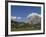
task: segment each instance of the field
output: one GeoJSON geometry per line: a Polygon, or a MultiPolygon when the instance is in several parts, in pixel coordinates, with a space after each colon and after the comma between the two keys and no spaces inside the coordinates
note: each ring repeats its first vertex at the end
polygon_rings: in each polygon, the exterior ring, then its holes
{"type": "Polygon", "coordinates": [[[24,31],[35,30],[40,30],[41,28],[41,24],[37,23],[39,24],[32,24],[21,22],[17,22],[11,21],[11,31],[24,31]]]}

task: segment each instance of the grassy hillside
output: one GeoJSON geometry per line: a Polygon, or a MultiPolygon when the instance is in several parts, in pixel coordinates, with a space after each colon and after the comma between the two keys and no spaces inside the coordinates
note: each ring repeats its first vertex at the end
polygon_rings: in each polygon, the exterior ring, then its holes
{"type": "Polygon", "coordinates": [[[32,22],[32,24],[21,22],[14,21],[16,22],[12,21],[11,22],[11,31],[23,31],[34,30],[40,30],[41,28],[41,24],[40,23],[36,24],[33,24],[32,22]]]}

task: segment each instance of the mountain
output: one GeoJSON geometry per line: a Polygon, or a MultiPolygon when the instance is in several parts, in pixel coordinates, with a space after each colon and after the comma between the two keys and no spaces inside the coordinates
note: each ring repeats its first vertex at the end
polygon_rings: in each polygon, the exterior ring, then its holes
{"type": "MultiPolygon", "coordinates": [[[[29,14],[24,22],[25,23],[33,24],[37,24],[40,23],[41,25],[41,15],[37,13],[33,13],[29,14]]],[[[11,20],[15,22],[21,22],[22,24],[21,18],[20,20],[20,16],[19,18],[11,16],[11,20]]]]}
{"type": "Polygon", "coordinates": [[[16,17],[15,16],[11,16],[11,20],[14,21],[16,21],[16,17]]]}
{"type": "Polygon", "coordinates": [[[11,16],[11,20],[15,22],[17,21],[18,22],[22,22],[22,21],[21,17],[11,16]]]}
{"type": "Polygon", "coordinates": [[[31,13],[33,14],[29,14],[27,17],[27,23],[32,24],[36,24],[41,23],[41,15],[37,13],[31,13]]]}

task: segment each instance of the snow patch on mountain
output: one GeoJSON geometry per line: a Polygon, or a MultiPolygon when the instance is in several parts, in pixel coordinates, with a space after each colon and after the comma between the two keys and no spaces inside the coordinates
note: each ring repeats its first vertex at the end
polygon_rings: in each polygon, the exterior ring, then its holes
{"type": "Polygon", "coordinates": [[[15,16],[11,16],[11,20],[14,21],[15,21],[17,17],[15,16]]]}

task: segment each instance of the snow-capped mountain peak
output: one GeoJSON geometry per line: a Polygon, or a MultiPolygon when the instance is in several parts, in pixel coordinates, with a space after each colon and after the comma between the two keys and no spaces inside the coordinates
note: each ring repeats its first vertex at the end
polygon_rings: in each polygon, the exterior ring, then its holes
{"type": "Polygon", "coordinates": [[[34,15],[41,17],[41,15],[37,13],[32,13],[28,15],[27,18],[32,16],[36,16],[34,15]]]}
{"type": "Polygon", "coordinates": [[[32,13],[27,16],[27,21],[29,24],[33,23],[34,24],[41,23],[41,15],[37,13],[32,13]]]}

